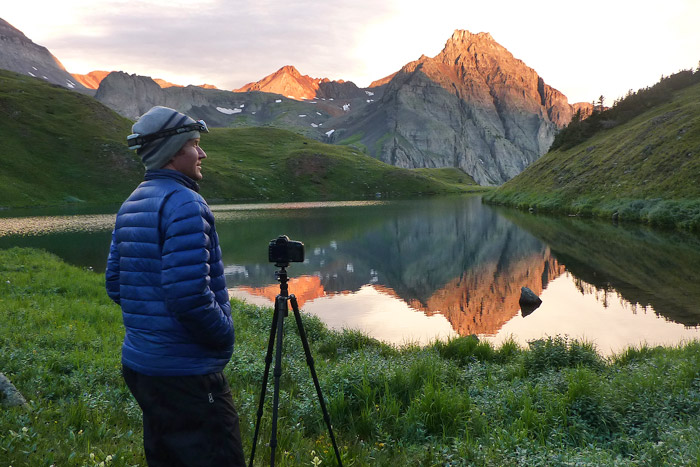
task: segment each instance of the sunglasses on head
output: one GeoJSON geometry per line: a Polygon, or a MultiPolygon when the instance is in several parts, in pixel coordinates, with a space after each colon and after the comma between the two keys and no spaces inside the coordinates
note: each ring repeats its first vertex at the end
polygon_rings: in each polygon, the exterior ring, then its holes
{"type": "Polygon", "coordinates": [[[198,131],[202,133],[208,133],[209,131],[207,125],[203,120],[199,120],[199,121],[178,127],[166,129],[151,134],[143,135],[137,133],[129,135],[127,138],[127,144],[130,149],[138,149],[154,140],[183,133],[194,131],[198,131]]]}

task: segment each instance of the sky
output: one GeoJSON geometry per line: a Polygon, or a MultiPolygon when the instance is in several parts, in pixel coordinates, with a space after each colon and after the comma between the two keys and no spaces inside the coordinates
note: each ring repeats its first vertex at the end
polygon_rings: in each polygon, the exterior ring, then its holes
{"type": "Polygon", "coordinates": [[[597,101],[602,94],[607,105],[631,91],[655,84],[660,78],[684,69],[697,68],[700,58],[700,0],[349,0],[40,0],[2,1],[0,16],[37,44],[47,47],[71,73],[87,73],[94,70],[118,71],[164,79],[177,84],[210,84],[230,90],[258,80],[286,65],[294,65],[302,74],[317,78],[351,81],[363,88],[422,56],[436,57],[456,29],[490,33],[496,41],[538,73],[546,83],[565,94],[570,103],[597,101]]]}

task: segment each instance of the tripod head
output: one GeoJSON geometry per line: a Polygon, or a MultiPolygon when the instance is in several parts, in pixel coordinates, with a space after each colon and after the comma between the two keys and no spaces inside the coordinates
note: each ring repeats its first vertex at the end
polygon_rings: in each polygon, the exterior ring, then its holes
{"type": "Polygon", "coordinates": [[[288,283],[288,277],[286,269],[288,266],[288,264],[284,264],[276,263],[275,266],[282,269],[275,271],[275,275],[276,279],[280,284],[280,295],[285,298],[289,296],[288,283]]]}

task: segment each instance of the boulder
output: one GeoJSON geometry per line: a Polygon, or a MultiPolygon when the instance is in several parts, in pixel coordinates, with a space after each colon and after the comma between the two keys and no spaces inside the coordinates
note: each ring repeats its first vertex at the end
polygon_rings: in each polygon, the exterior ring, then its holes
{"type": "Polygon", "coordinates": [[[4,374],[0,373],[0,406],[10,407],[13,406],[26,406],[27,402],[21,394],[4,374]]]}
{"type": "Polygon", "coordinates": [[[521,287],[521,294],[519,302],[523,316],[529,315],[541,305],[542,301],[532,290],[526,287],[521,287]]]}

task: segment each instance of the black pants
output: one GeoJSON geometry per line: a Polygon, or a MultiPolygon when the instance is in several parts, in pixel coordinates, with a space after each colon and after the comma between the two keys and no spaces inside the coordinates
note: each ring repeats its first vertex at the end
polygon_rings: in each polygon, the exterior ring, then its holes
{"type": "Polygon", "coordinates": [[[144,375],[123,365],[122,370],[126,383],[142,410],[143,414],[144,448],[149,467],[245,466],[238,418],[227,381],[222,372],[205,375],[161,377],[144,375]]]}

